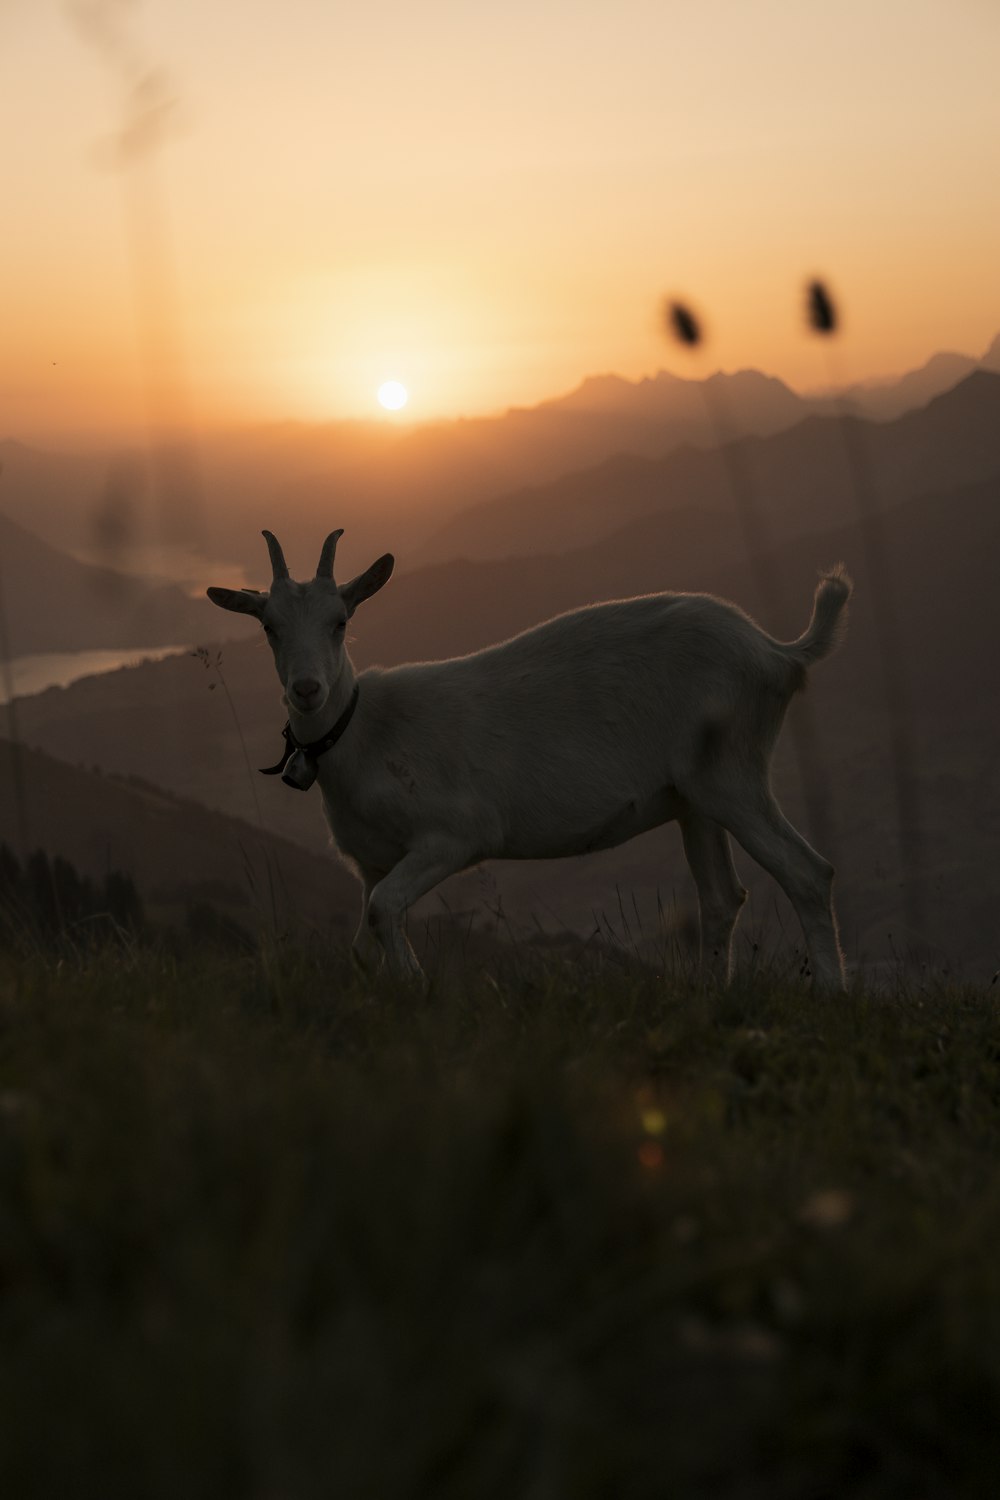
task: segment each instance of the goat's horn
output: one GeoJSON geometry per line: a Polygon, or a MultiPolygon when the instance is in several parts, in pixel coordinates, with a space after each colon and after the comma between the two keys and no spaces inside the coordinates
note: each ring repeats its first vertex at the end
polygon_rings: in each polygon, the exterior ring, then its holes
{"type": "Polygon", "coordinates": [[[268,546],[272,568],[273,580],[285,579],[289,578],[289,571],[283,555],[282,548],[274,535],[269,530],[263,530],[262,534],[268,546]]]}
{"type": "Polygon", "coordinates": [[[343,527],[331,533],[324,542],[316,574],[317,578],[333,580],[333,568],[338,540],[343,534],[343,527]]]}

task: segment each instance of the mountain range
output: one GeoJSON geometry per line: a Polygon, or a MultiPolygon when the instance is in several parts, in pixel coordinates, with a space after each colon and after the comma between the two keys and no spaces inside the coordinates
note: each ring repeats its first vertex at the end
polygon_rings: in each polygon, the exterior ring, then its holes
{"type": "MultiPolygon", "coordinates": [[[[343,565],[357,572],[387,546],[396,553],[399,573],[419,571],[452,558],[486,559],[557,553],[608,540],[628,527],[663,553],[669,582],[685,587],[685,576],[670,569],[679,544],[696,549],[697,536],[718,562],[857,515],[859,501],[891,506],[913,495],[1000,474],[1000,376],[978,368],[925,406],[883,423],[848,415],[815,415],[779,383],[751,373],[716,379],[716,394],[751,432],[712,448],[688,441],[656,456],[624,451],[550,479],[460,505],[453,497],[419,512],[421,536],[415,536],[415,513],[368,511],[342,542],[343,565]]],[[[0,515],[0,566],[10,653],[161,646],[246,637],[250,627],[239,616],[221,620],[203,598],[204,583],[267,582],[267,556],[258,532],[265,525],[278,529],[294,572],[310,570],[332,515],[318,515],[320,480],[291,481],[281,503],[260,498],[268,465],[258,464],[257,491],[237,485],[226,492],[225,507],[247,506],[227,524],[240,545],[208,548],[230,561],[198,563],[188,549],[183,571],[198,571],[196,591],[128,572],[126,468],[119,469],[118,511],[98,495],[96,519],[87,513],[86,487],[99,485],[100,465],[87,458],[73,486],[74,466],[64,455],[40,455],[7,443],[0,515]],[[67,530],[66,514],[75,516],[76,536],[104,534],[107,553],[119,566],[85,561],[42,537],[67,530]]],[[[712,387],[662,376],[642,384],[608,378],[587,382],[549,413],[522,414],[548,432],[565,417],[603,435],[596,450],[635,429],[635,411],[703,407],[712,387]],[[630,416],[617,429],[611,413],[624,405],[630,416]]],[[[436,440],[431,433],[396,438],[396,456],[436,440]]],[[[526,465],[527,446],[517,435],[521,415],[510,413],[508,433],[526,465]]],[[[221,513],[208,505],[201,530],[207,535],[221,513]]],[[[556,451],[550,445],[535,467],[543,473],[556,451]]],[[[729,434],[737,424],[727,418],[719,430],[729,434]]],[[[101,549],[78,548],[92,558],[101,549]]]]}
{"type": "Polygon", "coordinates": [[[741,517],[749,502],[758,518],[750,544],[763,551],[783,538],[834,524],[857,513],[859,474],[851,467],[851,454],[860,455],[860,478],[875,505],[887,507],[920,492],[983,479],[1000,472],[1000,375],[978,370],[924,407],[883,425],[855,417],[810,416],[780,433],[731,441],[717,452],[685,444],[657,460],[623,455],[587,471],[486,502],[459,514],[431,539],[421,556],[484,558],[554,552],[609,537],[626,525],[654,515],[685,514],[697,525],[699,516],[716,515],[716,546],[734,553],[746,549],[747,538],[741,535],[741,517]]]}
{"type": "Polygon", "coordinates": [[[807,417],[851,413],[882,419],[923,405],[977,367],[1000,369],[1000,337],[980,360],[961,355],[939,355],[920,370],[883,384],[851,387],[835,396],[802,397],[780,381],[751,370],[693,380],[665,372],[634,382],[610,374],[586,379],[576,390],[530,409],[515,408],[500,416],[409,426],[386,422],[282,423],[235,429],[148,453],[121,451],[79,454],[39,451],[12,440],[0,441],[0,514],[18,522],[62,552],[118,571],[162,574],[199,590],[209,568],[219,583],[260,580],[262,556],[260,528],[279,530],[294,570],[309,566],[319,537],[342,525],[359,553],[395,550],[405,568],[446,560],[450,522],[481,505],[612,464],[602,480],[605,506],[616,500],[619,461],[662,460],[677,447],[714,448],[742,437],[769,437],[797,426],[807,417]]]}
{"type": "Polygon", "coordinates": [[[900,377],[850,386],[840,393],[839,399],[845,406],[859,414],[882,420],[890,420],[911,409],[924,405],[936,396],[950,389],[979,367],[995,373],[1000,372],[1000,333],[980,359],[954,352],[940,352],[931,357],[923,366],[900,377]]]}

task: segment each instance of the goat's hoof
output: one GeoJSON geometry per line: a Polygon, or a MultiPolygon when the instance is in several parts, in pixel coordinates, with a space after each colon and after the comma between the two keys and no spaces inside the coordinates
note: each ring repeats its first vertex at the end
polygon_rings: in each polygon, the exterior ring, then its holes
{"type": "Polygon", "coordinates": [[[409,971],[406,975],[402,976],[402,980],[406,987],[418,998],[422,999],[427,997],[431,985],[426,974],[421,968],[415,971],[409,971]]]}

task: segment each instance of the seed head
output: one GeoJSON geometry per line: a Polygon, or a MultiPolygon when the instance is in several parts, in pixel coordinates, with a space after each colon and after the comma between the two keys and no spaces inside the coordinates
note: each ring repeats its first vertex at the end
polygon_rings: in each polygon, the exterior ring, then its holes
{"type": "Polygon", "coordinates": [[[702,341],[702,330],[696,317],[686,305],[676,301],[672,301],[667,304],[665,312],[665,320],[671,333],[680,342],[690,347],[695,347],[702,341]]]}
{"type": "Polygon", "coordinates": [[[838,320],[836,308],[825,284],[819,280],[813,280],[807,286],[807,314],[810,325],[814,331],[826,335],[833,334],[837,329],[838,320]]]}

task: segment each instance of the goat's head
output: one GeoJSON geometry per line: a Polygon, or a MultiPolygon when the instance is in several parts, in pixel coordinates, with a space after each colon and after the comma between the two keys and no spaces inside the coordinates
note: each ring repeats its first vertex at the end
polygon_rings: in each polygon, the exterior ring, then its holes
{"type": "Polygon", "coordinates": [[[343,531],[333,531],[324,543],[315,577],[304,584],[292,581],[279,543],[270,531],[262,532],[269,549],[273,576],[269,592],[212,587],[207,590],[208,597],[219,607],[253,616],[260,621],[273,652],[289,708],[302,716],[318,713],[327,702],[345,667],[345,625],[359,604],[380,589],[390,578],[395,560],[387,553],[354,580],[339,587],[332,578],[337,543],[343,531]]]}

